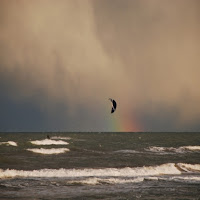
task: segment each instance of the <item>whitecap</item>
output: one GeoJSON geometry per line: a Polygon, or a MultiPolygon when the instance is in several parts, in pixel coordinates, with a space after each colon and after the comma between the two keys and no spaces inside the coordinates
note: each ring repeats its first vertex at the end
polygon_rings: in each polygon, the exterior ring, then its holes
{"type": "Polygon", "coordinates": [[[139,177],[154,176],[166,174],[166,175],[173,174],[181,174],[181,171],[176,167],[174,163],[168,163],[163,165],[155,166],[148,166],[132,168],[128,167],[122,168],[110,168],[94,169],[90,168],[82,169],[62,169],[64,168],[58,169],[45,169],[29,171],[10,169],[4,170],[0,170],[0,178],[13,177],[19,176],[22,177],[67,177],[71,178],[76,177],[139,177]]]}
{"type": "Polygon", "coordinates": [[[54,139],[58,140],[56,139],[67,140],[71,140],[71,138],[69,137],[56,136],[52,136],[51,139],[54,139]]]}
{"type": "Polygon", "coordinates": [[[53,148],[49,149],[39,148],[40,149],[35,148],[33,149],[28,149],[26,150],[31,151],[35,153],[46,154],[57,154],[64,153],[68,151],[71,151],[67,148],[53,148]]]}
{"type": "Polygon", "coordinates": [[[90,185],[107,184],[121,184],[136,183],[141,182],[145,179],[143,178],[138,178],[130,179],[114,178],[99,178],[94,177],[90,178],[81,180],[78,180],[68,181],[69,184],[83,184],[90,185]]]}
{"type": "Polygon", "coordinates": [[[179,163],[177,164],[175,165],[184,171],[189,172],[200,172],[200,164],[189,164],[183,163],[179,163]]]}
{"type": "Polygon", "coordinates": [[[169,181],[176,182],[180,182],[184,183],[182,182],[191,183],[200,183],[200,176],[193,176],[189,175],[191,176],[178,176],[166,177],[162,177],[158,178],[158,180],[163,181],[169,181]]]}
{"type": "Polygon", "coordinates": [[[115,153],[120,153],[131,154],[140,153],[140,152],[133,150],[126,149],[124,150],[119,150],[112,152],[115,153]]]}
{"type": "Polygon", "coordinates": [[[14,146],[17,146],[17,143],[13,141],[9,141],[5,142],[0,142],[0,146],[2,144],[14,146]]]}
{"type": "Polygon", "coordinates": [[[144,180],[149,181],[155,181],[156,180],[157,182],[158,178],[159,177],[145,177],[144,180]]]}
{"type": "Polygon", "coordinates": [[[200,176],[188,176],[184,177],[179,177],[171,178],[172,180],[176,181],[180,182],[178,181],[182,182],[186,182],[199,183],[200,181],[200,176]]]}
{"type": "Polygon", "coordinates": [[[160,154],[165,154],[180,153],[185,153],[193,151],[200,151],[200,146],[182,146],[177,148],[173,147],[163,147],[151,146],[151,147],[144,149],[147,151],[148,151],[160,154]]]}
{"type": "Polygon", "coordinates": [[[163,154],[161,155],[166,154],[174,153],[171,151],[174,151],[174,148],[173,147],[167,148],[168,147],[163,147],[151,146],[151,147],[144,149],[147,151],[149,151],[154,153],[163,154]]]}
{"type": "Polygon", "coordinates": [[[43,140],[29,141],[33,144],[38,145],[66,145],[70,143],[60,140],[53,140],[49,139],[45,139],[43,140]]]}
{"type": "Polygon", "coordinates": [[[181,148],[192,151],[200,151],[200,146],[185,146],[181,147],[181,148]]]}

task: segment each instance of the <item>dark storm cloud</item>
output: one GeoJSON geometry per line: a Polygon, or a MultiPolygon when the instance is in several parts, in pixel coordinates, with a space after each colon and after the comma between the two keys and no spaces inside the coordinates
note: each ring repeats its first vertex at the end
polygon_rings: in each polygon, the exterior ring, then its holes
{"type": "Polygon", "coordinates": [[[64,1],[35,1],[15,0],[11,1],[1,0],[0,5],[0,66],[1,94],[4,98],[1,105],[5,105],[6,100],[8,102],[4,113],[10,114],[9,104],[14,107],[20,107],[15,113],[19,116],[24,104],[24,112],[37,117],[38,126],[34,125],[29,127],[42,127],[39,121],[43,121],[44,127],[52,129],[56,127],[71,130],[106,129],[107,119],[103,110],[107,105],[107,99],[111,97],[119,101],[118,117],[125,118],[132,115],[140,117],[142,129],[152,128],[156,130],[170,126],[170,130],[177,127],[196,127],[199,118],[200,108],[199,110],[200,93],[198,87],[200,83],[199,75],[200,71],[199,65],[200,35],[199,14],[200,4],[198,0],[168,0],[164,1],[156,0],[126,0],[76,1],[72,0],[64,1]],[[174,110],[178,110],[178,115],[174,114],[174,110]],[[29,106],[35,111],[27,110],[29,106]],[[147,103],[152,102],[153,108],[147,103]],[[160,118],[160,125],[156,125],[160,118]]]}
{"type": "Polygon", "coordinates": [[[199,23],[200,15],[200,5],[199,1],[182,1],[178,0],[174,1],[169,0],[165,1],[154,0],[148,1],[139,0],[133,1],[129,0],[123,1],[102,0],[104,1],[94,1],[94,12],[96,29],[96,33],[105,51],[115,62],[120,63],[126,74],[126,78],[130,81],[126,88],[126,97],[130,99],[129,106],[132,107],[132,113],[136,116],[138,111],[142,117],[140,119],[145,129],[156,130],[183,130],[194,125],[193,120],[198,124],[200,109],[199,110],[200,94],[198,87],[200,83],[198,76],[200,72],[200,60],[198,55],[200,43],[200,27],[199,23]],[[146,106],[148,102],[152,102],[153,106],[146,106]]]}
{"type": "MultiPolygon", "coordinates": [[[[0,25],[0,39],[1,71],[1,77],[5,74],[14,74],[15,80],[10,80],[16,83],[25,82],[24,86],[20,87],[22,97],[30,91],[30,96],[34,90],[40,89],[49,96],[56,99],[60,98],[64,100],[67,99],[74,102],[79,94],[84,97],[83,90],[85,95],[92,97],[91,91],[99,84],[97,75],[101,70],[99,67],[105,60],[93,33],[90,6],[89,2],[61,1],[58,2],[50,1],[46,4],[45,1],[38,2],[32,1],[27,2],[22,0],[12,2],[2,1],[1,9],[5,11],[1,13],[3,21],[0,25]],[[93,80],[96,80],[97,84],[92,87],[93,80]],[[79,88],[82,83],[82,89],[79,88]],[[73,93],[76,89],[76,95],[73,93]]],[[[109,80],[106,76],[102,75],[102,80],[109,80]]]]}
{"type": "MultiPolygon", "coordinates": [[[[10,2],[2,0],[0,4],[0,66],[1,96],[0,103],[2,108],[1,117],[8,116],[3,120],[15,128],[18,123],[17,129],[22,129],[39,130],[43,127],[44,129],[77,130],[99,129],[105,121],[95,113],[102,108],[95,108],[99,99],[105,99],[105,96],[100,94],[105,90],[100,90],[102,82],[109,80],[107,75],[108,69],[105,74],[100,67],[103,63],[107,62],[93,33],[92,11],[89,1],[71,1],[39,1],[41,2],[19,0],[10,2]],[[30,116],[37,116],[32,121],[30,116]],[[27,109],[34,107],[33,112],[27,109]],[[95,123],[90,122],[96,119],[95,123]],[[26,114],[28,118],[22,116],[26,114]],[[19,118],[15,122],[12,120],[19,118]],[[96,92],[98,89],[98,96],[96,92]]],[[[0,128],[10,128],[4,122],[0,128]]]]}
{"type": "Polygon", "coordinates": [[[135,114],[139,120],[143,125],[144,126],[146,131],[151,131],[149,132],[157,131],[161,132],[168,131],[186,131],[185,126],[179,124],[177,120],[180,118],[180,112],[177,107],[167,106],[166,104],[162,105],[159,105],[159,103],[157,104],[152,105],[148,105],[144,106],[142,112],[140,109],[138,112],[136,111],[137,114],[135,114]]]}
{"type": "Polygon", "coordinates": [[[106,116],[96,114],[93,109],[84,105],[76,105],[76,112],[71,113],[71,109],[66,102],[60,101],[51,102],[51,104],[47,104],[48,100],[46,96],[41,92],[31,96],[31,98],[20,99],[16,98],[12,99],[10,94],[14,92],[17,97],[17,91],[14,91],[15,87],[6,85],[4,81],[1,80],[0,83],[0,121],[0,131],[98,131],[111,131],[107,125],[106,127],[106,116]]]}

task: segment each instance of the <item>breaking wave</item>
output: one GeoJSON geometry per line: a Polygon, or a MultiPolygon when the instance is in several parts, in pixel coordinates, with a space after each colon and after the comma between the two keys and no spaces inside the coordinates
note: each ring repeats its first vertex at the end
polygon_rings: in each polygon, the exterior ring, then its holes
{"type": "Polygon", "coordinates": [[[66,140],[70,140],[71,138],[70,137],[66,137],[56,136],[52,136],[51,139],[55,139],[58,140],[56,139],[66,140]]]}
{"type": "Polygon", "coordinates": [[[196,152],[200,151],[200,146],[182,146],[177,148],[171,147],[162,147],[152,146],[150,147],[145,149],[146,151],[150,151],[151,152],[163,154],[178,153],[183,153],[192,152],[196,151],[196,152]]]}
{"type": "Polygon", "coordinates": [[[119,169],[117,168],[112,168],[92,169],[88,168],[84,169],[45,169],[29,171],[18,170],[12,169],[8,169],[4,170],[0,169],[0,178],[17,177],[66,177],[71,178],[90,177],[88,178],[94,177],[98,178],[101,177],[105,178],[118,177],[124,178],[126,177],[128,178],[133,177],[137,178],[141,177],[144,178],[148,176],[170,175],[178,175],[184,172],[190,172],[200,173],[200,164],[190,164],[180,163],[176,164],[172,163],[166,163],[168,164],[164,164],[157,166],[148,166],[132,168],[128,167],[119,169]]]}
{"type": "Polygon", "coordinates": [[[112,152],[115,153],[121,153],[130,154],[141,153],[139,151],[126,149],[127,150],[119,150],[112,152]]]}
{"type": "Polygon", "coordinates": [[[49,139],[45,139],[43,140],[29,141],[33,144],[38,145],[67,145],[70,143],[60,140],[53,140],[49,139]]]}
{"type": "Polygon", "coordinates": [[[171,177],[167,179],[165,178],[160,178],[159,180],[176,181],[174,182],[190,182],[191,184],[191,182],[195,183],[199,183],[200,181],[200,176],[187,176],[181,177],[183,176],[180,176],[176,177],[171,177]]]}
{"type": "Polygon", "coordinates": [[[17,146],[17,143],[13,141],[10,141],[6,142],[0,142],[0,145],[5,144],[6,145],[17,146]]]}
{"type": "Polygon", "coordinates": [[[182,148],[192,151],[200,151],[200,146],[186,146],[182,147],[182,148]]]}
{"type": "Polygon", "coordinates": [[[39,148],[40,149],[35,148],[33,149],[27,149],[27,150],[35,153],[46,154],[57,154],[64,153],[68,151],[71,151],[67,148],[53,148],[49,149],[39,148]]]}
{"type": "Polygon", "coordinates": [[[90,185],[107,184],[121,184],[136,183],[141,182],[145,179],[141,177],[132,179],[128,178],[130,179],[118,178],[99,178],[93,177],[91,178],[84,179],[82,180],[78,180],[68,181],[68,184],[83,184],[90,185]]]}

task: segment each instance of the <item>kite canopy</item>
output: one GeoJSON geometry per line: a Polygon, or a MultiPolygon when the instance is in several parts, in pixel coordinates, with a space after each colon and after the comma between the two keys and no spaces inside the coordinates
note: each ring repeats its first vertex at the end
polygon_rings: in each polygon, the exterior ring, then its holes
{"type": "Polygon", "coordinates": [[[113,99],[109,98],[109,99],[112,103],[111,113],[114,113],[116,109],[117,105],[116,101],[113,99]]]}

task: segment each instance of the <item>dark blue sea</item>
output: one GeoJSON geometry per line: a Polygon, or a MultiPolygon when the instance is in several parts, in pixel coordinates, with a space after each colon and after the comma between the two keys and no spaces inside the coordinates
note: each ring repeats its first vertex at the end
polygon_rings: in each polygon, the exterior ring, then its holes
{"type": "Polygon", "coordinates": [[[164,200],[169,199],[178,200],[176,199],[193,200],[200,199],[200,133],[111,133],[70,133],[56,132],[28,133],[0,133],[0,199],[46,200],[55,199],[63,200],[66,199],[90,200],[97,199],[112,200],[141,199],[164,200]]]}

